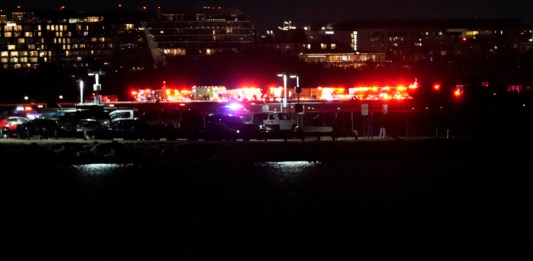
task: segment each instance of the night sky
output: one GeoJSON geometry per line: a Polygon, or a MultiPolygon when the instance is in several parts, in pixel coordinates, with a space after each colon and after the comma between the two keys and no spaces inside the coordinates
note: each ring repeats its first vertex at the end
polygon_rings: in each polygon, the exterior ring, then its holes
{"type": "Polygon", "coordinates": [[[51,8],[55,6],[65,5],[68,9],[83,10],[108,10],[116,6],[120,1],[127,9],[135,9],[143,5],[154,8],[158,5],[162,7],[196,7],[204,5],[218,5],[224,7],[233,7],[238,8],[259,28],[270,28],[282,25],[284,20],[290,20],[296,23],[305,22],[342,21],[356,19],[381,18],[426,18],[430,19],[451,18],[520,18],[527,23],[533,23],[533,1],[521,0],[438,0],[311,0],[227,0],[213,1],[189,0],[185,1],[171,0],[126,0],[122,1],[110,0],[92,0],[88,1],[72,0],[27,0],[23,1],[2,1],[0,7],[7,9],[11,8],[18,4],[31,8],[51,8]]]}

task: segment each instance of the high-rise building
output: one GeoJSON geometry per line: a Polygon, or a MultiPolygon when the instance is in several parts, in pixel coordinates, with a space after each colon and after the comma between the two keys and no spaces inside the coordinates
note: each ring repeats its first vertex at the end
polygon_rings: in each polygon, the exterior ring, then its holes
{"type": "Polygon", "coordinates": [[[254,47],[256,35],[253,24],[245,18],[242,12],[235,8],[207,7],[201,8],[159,10],[157,18],[151,21],[146,21],[144,25],[146,29],[148,42],[156,63],[165,63],[170,59],[178,57],[191,56],[207,56],[222,53],[238,53],[254,47]]]}
{"type": "Polygon", "coordinates": [[[119,36],[131,34],[138,30],[140,20],[129,13],[122,13],[108,12],[102,13],[61,11],[17,11],[0,13],[0,65],[5,69],[18,69],[23,68],[34,69],[44,64],[49,63],[71,68],[104,68],[109,66],[117,48],[127,49],[141,45],[146,41],[138,37],[130,38],[119,36]]]}

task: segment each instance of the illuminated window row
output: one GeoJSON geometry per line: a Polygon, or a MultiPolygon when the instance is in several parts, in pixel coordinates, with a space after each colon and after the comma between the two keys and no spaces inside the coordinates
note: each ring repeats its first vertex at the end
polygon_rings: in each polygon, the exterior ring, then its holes
{"type": "Polygon", "coordinates": [[[66,25],[61,25],[63,24],[57,25],[52,25],[48,24],[50,25],[46,25],[46,30],[51,31],[66,31],[68,30],[68,26],[66,25]]]}
{"type": "Polygon", "coordinates": [[[0,52],[0,57],[7,57],[12,56],[10,57],[24,56],[31,56],[36,57],[38,56],[38,52],[36,51],[4,51],[0,52]]]}
{"type": "Polygon", "coordinates": [[[162,50],[163,54],[168,55],[175,56],[186,55],[186,50],[181,48],[175,48],[173,49],[164,49],[162,50]]]}
{"type": "Polygon", "coordinates": [[[20,63],[25,63],[29,62],[36,63],[38,62],[38,58],[36,57],[14,57],[8,58],[2,57],[0,60],[3,63],[17,63],[22,62],[20,63]]]}
{"type": "Polygon", "coordinates": [[[3,67],[5,69],[11,68],[18,69],[24,68],[29,69],[34,69],[38,68],[39,65],[37,63],[31,64],[30,63],[22,64],[16,63],[18,64],[3,64],[2,68],[3,67]]]}

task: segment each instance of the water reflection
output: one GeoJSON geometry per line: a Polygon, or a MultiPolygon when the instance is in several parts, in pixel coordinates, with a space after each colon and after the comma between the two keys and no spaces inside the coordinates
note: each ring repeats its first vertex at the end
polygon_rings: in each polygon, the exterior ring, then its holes
{"type": "Polygon", "coordinates": [[[266,162],[258,163],[258,165],[274,175],[279,182],[286,183],[291,183],[296,182],[299,178],[310,175],[310,172],[314,170],[322,164],[320,161],[278,161],[276,162],[266,162]]]}
{"type": "Polygon", "coordinates": [[[312,162],[308,161],[280,161],[276,162],[264,162],[259,164],[265,167],[272,168],[279,172],[281,174],[287,175],[294,174],[299,174],[306,170],[310,168],[316,167],[317,165],[321,164],[321,162],[315,161],[312,162]]]}
{"type": "Polygon", "coordinates": [[[114,164],[102,163],[99,163],[95,164],[85,164],[73,165],[72,168],[81,176],[105,176],[110,175],[115,172],[115,171],[120,170],[133,165],[134,164],[114,164]]]}

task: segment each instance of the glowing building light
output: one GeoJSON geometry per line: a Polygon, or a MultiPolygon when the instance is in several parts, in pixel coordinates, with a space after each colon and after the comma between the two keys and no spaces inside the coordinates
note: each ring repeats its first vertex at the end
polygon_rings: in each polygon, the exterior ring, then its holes
{"type": "Polygon", "coordinates": [[[357,31],[353,31],[352,36],[352,46],[354,51],[358,51],[358,33],[357,31]]]}

